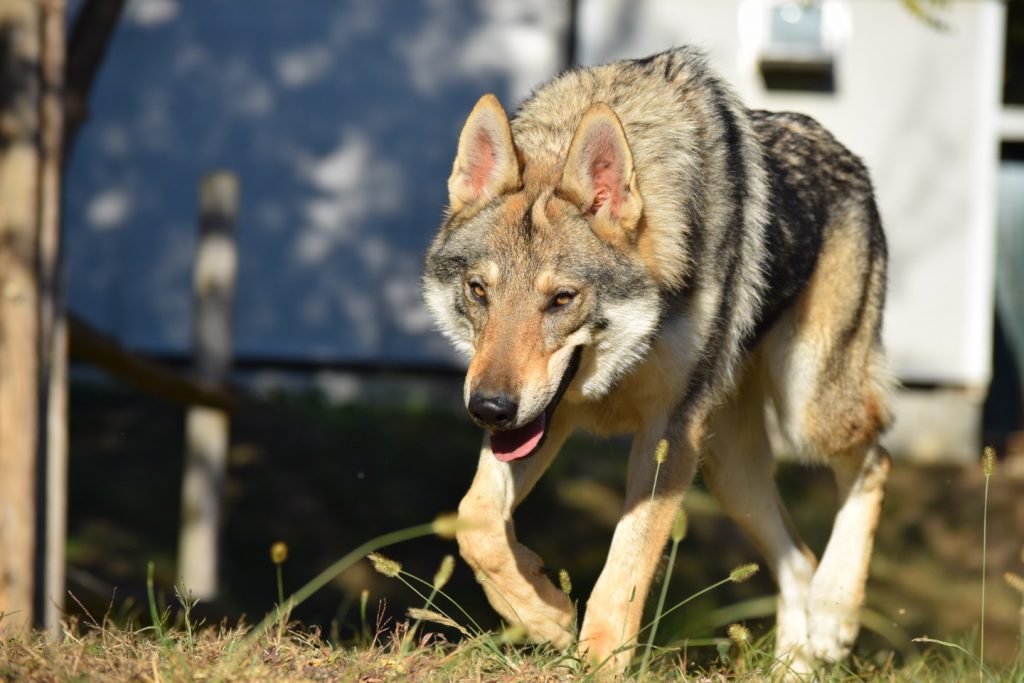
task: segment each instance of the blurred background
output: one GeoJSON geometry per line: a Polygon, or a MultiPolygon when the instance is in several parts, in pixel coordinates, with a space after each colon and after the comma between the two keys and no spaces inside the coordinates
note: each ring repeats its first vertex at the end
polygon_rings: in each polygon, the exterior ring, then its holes
{"type": "MultiPolygon", "coordinates": [[[[989,566],[994,577],[1024,568],[1024,417],[1020,368],[1024,367],[1024,3],[1017,0],[820,0],[416,0],[412,1],[136,0],[106,3],[108,15],[87,18],[102,2],[71,0],[66,11],[70,33],[107,41],[87,98],[87,113],[66,158],[62,200],[64,277],[70,337],[67,511],[66,561],[39,559],[66,567],[67,590],[36,591],[36,618],[59,609],[139,618],[148,560],[167,601],[182,575],[202,599],[198,611],[209,620],[261,617],[277,599],[270,543],[289,543],[284,581],[291,590],[368,537],[454,509],[473,475],[479,436],[461,406],[461,363],[433,327],[418,292],[423,255],[440,220],[459,129],[478,96],[494,91],[510,111],[538,85],[573,65],[644,56],[680,44],[698,44],[750,107],[801,111],[817,118],[868,164],[873,178],[892,256],[885,337],[900,389],[894,403],[898,422],[886,441],[897,461],[874,560],[865,651],[910,651],[905,636],[966,637],[976,627],[983,477],[977,464],[982,444],[996,445],[1000,458],[992,484],[989,566]],[[191,495],[185,472],[200,464],[191,495]]],[[[597,577],[621,503],[626,442],[575,438],[517,518],[521,537],[554,568],[568,568],[581,597],[597,577]]],[[[759,558],[699,484],[686,503],[693,523],[673,585],[680,598],[722,577],[734,564],[759,558]]],[[[297,616],[342,640],[354,633],[360,591],[388,600],[383,613],[398,620],[415,598],[360,565],[297,611],[297,616]]],[[[772,609],[768,576],[684,609],[664,632],[677,638],[772,609]]],[[[835,503],[829,475],[783,463],[779,475],[809,544],[820,553],[835,503]]],[[[1007,659],[1015,652],[1018,604],[1008,587],[990,588],[990,653],[1007,659]]],[[[400,546],[393,554],[425,578],[454,546],[434,539],[400,546]]],[[[482,623],[496,621],[463,565],[453,591],[482,623]]]]}

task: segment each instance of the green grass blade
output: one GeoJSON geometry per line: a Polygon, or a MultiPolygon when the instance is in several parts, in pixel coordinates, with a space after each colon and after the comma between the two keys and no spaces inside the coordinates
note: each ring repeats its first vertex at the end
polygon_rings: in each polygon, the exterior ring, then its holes
{"type": "Polygon", "coordinates": [[[154,629],[158,639],[163,640],[164,636],[162,625],[162,621],[159,616],[154,587],[154,562],[150,561],[147,566],[147,579],[146,583],[147,589],[147,595],[149,606],[150,614],[154,629]]]}
{"type": "Polygon", "coordinates": [[[659,622],[662,616],[662,612],[666,600],[667,592],[675,562],[679,543],[678,541],[673,541],[664,580],[663,580],[656,613],[646,645],[642,660],[639,675],[641,680],[647,672],[650,657],[659,622]]]}

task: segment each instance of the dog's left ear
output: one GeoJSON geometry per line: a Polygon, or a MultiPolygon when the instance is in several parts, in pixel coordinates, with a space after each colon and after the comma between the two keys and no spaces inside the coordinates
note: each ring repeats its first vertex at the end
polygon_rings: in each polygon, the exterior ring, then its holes
{"type": "Polygon", "coordinates": [[[584,114],[570,145],[559,188],[559,195],[578,206],[582,212],[591,217],[593,229],[600,237],[618,244],[624,237],[631,241],[635,238],[635,231],[642,212],[643,202],[638,190],[631,151],[622,126],[617,116],[607,104],[597,102],[584,114]]]}

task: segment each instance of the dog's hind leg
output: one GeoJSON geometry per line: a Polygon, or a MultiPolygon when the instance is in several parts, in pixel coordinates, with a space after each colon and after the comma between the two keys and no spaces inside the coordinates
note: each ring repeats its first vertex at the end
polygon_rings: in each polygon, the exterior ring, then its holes
{"type": "Polygon", "coordinates": [[[727,403],[716,410],[711,423],[712,431],[702,464],[703,479],[725,511],[750,537],[762,553],[778,586],[776,652],[791,667],[800,672],[808,671],[810,663],[802,656],[807,637],[807,599],[815,569],[815,559],[812,552],[803,544],[781,500],[774,479],[774,461],[765,427],[765,394],[756,373],[748,370],[747,377],[727,403]]]}
{"type": "Polygon", "coordinates": [[[808,631],[811,654],[821,661],[832,662],[846,658],[859,631],[859,610],[863,601],[874,536],[884,495],[885,484],[890,468],[890,457],[879,445],[872,443],[853,452],[834,455],[829,459],[837,482],[840,504],[830,538],[812,582],[808,603],[808,631]]]}
{"type": "Polygon", "coordinates": [[[571,643],[572,606],[568,597],[547,578],[541,558],[517,540],[511,514],[551,463],[571,431],[570,425],[556,413],[541,449],[528,458],[505,463],[496,460],[486,440],[481,451],[478,469],[471,487],[459,505],[460,528],[457,535],[460,553],[475,572],[493,608],[510,624],[521,624],[534,642],[547,642],[564,649],[571,643]]]}
{"type": "Polygon", "coordinates": [[[889,380],[880,344],[880,330],[885,288],[885,251],[873,203],[853,203],[841,213],[825,239],[813,277],[787,316],[782,318],[765,340],[773,397],[782,431],[802,458],[831,465],[838,485],[839,508],[829,541],[812,581],[808,598],[808,654],[825,663],[837,661],[847,656],[857,635],[870,557],[890,463],[877,438],[890,421],[887,403],[889,380]]]}

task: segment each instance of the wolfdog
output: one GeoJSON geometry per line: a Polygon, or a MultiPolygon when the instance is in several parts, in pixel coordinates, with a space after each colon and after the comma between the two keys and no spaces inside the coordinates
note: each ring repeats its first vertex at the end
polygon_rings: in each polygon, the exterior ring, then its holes
{"type": "Polygon", "coordinates": [[[644,604],[677,511],[699,465],[710,490],[759,547],[778,586],[776,650],[796,672],[846,657],[857,634],[868,564],[890,462],[877,439],[890,422],[880,328],[886,285],[886,245],[868,174],[861,161],[806,115],[747,110],[696,49],[684,47],[641,59],[567,71],[532,94],[511,122],[494,95],[482,96],[464,124],[448,186],[450,207],[426,258],[424,297],[444,334],[470,359],[463,394],[471,418],[485,430],[476,476],[458,511],[467,524],[456,534],[461,554],[478,575],[493,609],[539,642],[570,647],[573,610],[569,598],[548,580],[540,557],[518,542],[511,517],[573,430],[632,435],[625,502],[603,570],[587,602],[577,646],[590,660],[625,669],[640,634],[644,604]],[[791,448],[806,460],[828,463],[834,471],[840,502],[832,534],[820,560],[802,543],[778,495],[765,419],[770,409],[791,448]],[[657,472],[655,451],[666,441],[667,456],[657,472]]]}

